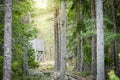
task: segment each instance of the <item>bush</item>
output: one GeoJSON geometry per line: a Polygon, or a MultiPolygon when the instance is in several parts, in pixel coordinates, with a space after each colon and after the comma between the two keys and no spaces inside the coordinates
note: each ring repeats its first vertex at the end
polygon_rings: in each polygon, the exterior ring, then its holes
{"type": "Polygon", "coordinates": [[[113,70],[108,73],[109,77],[109,80],[120,80],[115,74],[113,70]]]}

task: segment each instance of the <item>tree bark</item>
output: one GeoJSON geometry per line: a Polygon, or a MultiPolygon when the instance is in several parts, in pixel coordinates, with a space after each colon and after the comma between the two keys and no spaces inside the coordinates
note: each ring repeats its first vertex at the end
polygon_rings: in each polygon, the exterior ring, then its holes
{"type": "Polygon", "coordinates": [[[66,5],[64,0],[62,0],[61,5],[61,11],[62,9],[61,18],[61,60],[60,73],[60,80],[65,80],[65,76],[66,66],[66,5]]]}
{"type": "MultiPolygon", "coordinates": [[[[79,33],[77,31],[76,34],[78,39],[77,44],[77,67],[76,65],[77,71],[80,71],[80,60],[81,58],[80,53],[81,55],[80,50],[80,42],[79,33]]],[[[76,10],[77,15],[76,13],[77,17],[76,16],[77,20],[77,24],[76,24],[78,27],[78,23],[80,22],[80,15],[81,17],[80,12],[81,11],[80,8],[81,10],[80,5],[80,0],[77,2],[77,9],[76,7],[77,11],[76,10]]]]}
{"type": "MultiPolygon", "coordinates": [[[[24,47],[23,52],[23,71],[26,76],[30,75],[29,74],[28,60],[27,52],[26,47],[27,47],[26,44],[26,36],[23,36],[22,38],[23,42],[22,46],[24,47]]],[[[30,19],[31,17],[30,12],[27,12],[21,20],[21,24],[30,24],[30,19]]],[[[35,52],[36,52],[36,51],[35,50],[35,52]]],[[[37,57],[36,56],[36,58],[37,58],[37,57]]],[[[35,60],[36,60],[36,59],[35,58],[35,60]]]]}
{"type": "MultiPolygon", "coordinates": [[[[83,62],[80,61],[83,61],[84,55],[83,57],[83,53],[82,50],[83,52],[82,48],[82,44],[81,46],[82,41],[79,37],[79,32],[77,32],[78,39],[77,52],[77,71],[83,71],[82,68],[83,70],[82,66],[83,68],[83,62]]],[[[81,26],[79,25],[78,25],[82,19],[82,11],[81,7],[82,1],[80,0],[77,2],[77,26],[81,26]]]]}
{"type": "Polygon", "coordinates": [[[104,76],[105,78],[104,73],[105,75],[104,70],[104,34],[103,21],[103,0],[96,0],[96,19],[97,33],[97,80],[105,80],[105,79],[104,76]]]}
{"type": "Polygon", "coordinates": [[[23,54],[23,71],[26,76],[29,76],[29,70],[28,63],[27,50],[25,50],[23,54]]]}
{"type": "MultiPolygon", "coordinates": [[[[116,38],[113,42],[113,48],[114,62],[114,68],[116,75],[119,75],[119,66],[118,63],[119,65],[118,61],[119,63],[118,54],[118,49],[117,44],[118,44],[116,40],[116,38]]],[[[116,18],[116,14],[115,5],[115,0],[112,0],[112,10],[113,24],[113,33],[116,34],[117,32],[116,18]]]]}
{"type": "MultiPolygon", "coordinates": [[[[91,54],[92,52],[92,56],[91,69],[91,75],[95,77],[96,77],[97,70],[96,69],[96,65],[97,67],[96,62],[96,34],[94,35],[92,35],[91,44],[91,52],[92,50],[91,54]]],[[[96,14],[95,9],[95,0],[91,0],[91,17],[92,19],[96,19],[96,17],[95,12],[96,14]]],[[[97,27],[93,26],[93,31],[96,32],[96,28],[97,27]]]]}
{"type": "Polygon", "coordinates": [[[58,20],[59,12],[59,8],[57,8],[56,10],[55,8],[54,19],[55,17],[54,28],[54,32],[55,46],[55,77],[56,75],[55,80],[59,80],[57,79],[61,76],[59,74],[60,72],[60,53],[59,40],[59,24],[58,20]]]}
{"type": "Polygon", "coordinates": [[[26,42],[25,43],[24,41],[26,41],[24,36],[23,36],[22,40],[23,38],[23,44],[22,45],[24,49],[23,50],[23,71],[26,76],[29,76],[29,72],[28,59],[26,47],[27,47],[26,44],[26,42]]]}
{"type": "Polygon", "coordinates": [[[4,25],[4,63],[3,70],[4,68],[3,76],[3,80],[11,80],[12,76],[11,78],[12,75],[12,71],[11,68],[12,62],[11,64],[12,60],[12,49],[11,51],[12,47],[12,0],[5,0],[5,10],[4,25]]]}
{"type": "Polygon", "coordinates": [[[80,43],[78,41],[77,50],[77,71],[80,71],[80,58],[81,60],[80,51],[80,43]]]}
{"type": "Polygon", "coordinates": [[[80,49],[81,47],[81,53],[80,51],[81,55],[80,62],[81,60],[80,65],[80,72],[83,72],[83,69],[84,59],[83,46],[83,39],[82,36],[80,40],[81,44],[80,47],[81,45],[80,49]]]}

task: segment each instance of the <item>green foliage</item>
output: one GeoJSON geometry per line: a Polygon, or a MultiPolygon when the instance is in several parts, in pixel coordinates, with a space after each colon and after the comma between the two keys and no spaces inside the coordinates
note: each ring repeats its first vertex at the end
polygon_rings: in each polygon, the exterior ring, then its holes
{"type": "Polygon", "coordinates": [[[110,71],[108,74],[109,76],[109,80],[120,80],[115,74],[114,71],[110,71]]]}
{"type": "Polygon", "coordinates": [[[3,28],[4,24],[3,26],[4,20],[4,15],[3,17],[4,13],[4,12],[5,11],[1,10],[3,6],[3,1],[0,1],[0,8],[1,6],[0,11],[0,55],[3,55],[3,45],[4,39],[3,41],[4,30],[4,26],[3,28]]]}
{"type": "Polygon", "coordinates": [[[112,41],[113,42],[115,40],[119,40],[120,36],[120,34],[119,33],[113,34],[115,33],[106,31],[105,36],[105,45],[110,45],[112,41]]]}
{"type": "Polygon", "coordinates": [[[74,72],[75,75],[84,76],[84,77],[90,75],[90,72],[74,72]]]}
{"type": "MultiPolygon", "coordinates": [[[[34,50],[33,50],[29,41],[35,38],[36,36],[37,30],[33,27],[35,26],[34,22],[30,21],[32,22],[30,24],[22,22],[26,14],[26,13],[30,12],[31,13],[31,17],[34,17],[35,15],[39,16],[40,15],[48,14],[48,12],[53,12],[55,8],[60,8],[60,4],[61,0],[48,0],[48,3],[47,10],[41,9],[37,9],[34,15],[33,11],[37,8],[33,8],[34,1],[32,0],[13,0],[13,4],[12,8],[13,14],[12,19],[13,17],[12,26],[12,43],[13,60],[12,64],[13,74],[13,79],[16,80],[29,80],[30,78],[23,75],[23,54],[26,53],[27,55],[28,62],[29,68],[34,68],[39,66],[37,62],[34,61],[35,56],[34,55],[34,50]],[[54,1],[54,6],[53,4],[54,1]]],[[[66,0],[67,4],[67,48],[68,51],[73,53],[74,55],[74,57],[72,58],[76,59],[76,55],[77,51],[76,50],[78,43],[80,43],[80,38],[82,37],[84,41],[83,41],[84,61],[85,62],[84,64],[90,65],[91,61],[91,49],[90,38],[92,35],[96,35],[96,31],[92,29],[94,29],[96,25],[95,24],[95,20],[91,18],[90,8],[91,2],[90,0],[83,0],[81,6],[81,15],[80,14],[81,20],[78,20],[77,17],[77,12],[78,8],[77,3],[80,1],[78,0],[66,0]]],[[[120,1],[116,0],[118,1],[116,5],[115,4],[116,10],[116,14],[117,32],[119,33],[113,34],[113,28],[112,13],[111,15],[112,8],[111,1],[107,0],[104,0],[104,22],[105,28],[104,26],[105,32],[105,48],[111,46],[112,41],[116,40],[119,41],[120,33],[119,35],[120,29],[119,30],[120,22],[120,5],[118,4],[120,1]]],[[[4,23],[4,10],[1,10],[0,13],[0,55],[3,55],[3,45],[4,39],[3,40],[4,31],[3,33],[4,23]]],[[[109,50],[105,49],[105,64],[108,65],[108,66],[113,64],[113,60],[109,55],[109,50]]],[[[115,75],[114,71],[112,71],[108,73],[109,77],[110,80],[119,80],[119,78],[115,75]]],[[[3,56],[0,56],[0,78],[2,78],[3,68],[3,56]]],[[[30,79],[35,80],[40,80],[38,79],[45,80],[49,76],[41,75],[30,79]]],[[[84,76],[89,74],[89,72],[86,72],[84,73],[75,73],[82,76],[84,76]]],[[[39,26],[47,25],[48,26],[47,22],[43,23],[40,23],[39,26]]],[[[4,5],[4,1],[2,0],[0,2],[0,7],[4,5]]],[[[50,65],[49,64],[49,68],[51,69],[54,67],[50,65]]],[[[48,37],[46,41],[50,41],[51,40],[51,36],[49,40],[48,37]]],[[[45,27],[43,32],[47,31],[45,27]]],[[[120,46],[119,42],[118,45],[119,46],[120,46]]],[[[49,29],[48,32],[50,31],[49,29]]]]}
{"type": "Polygon", "coordinates": [[[17,61],[15,61],[16,62],[13,62],[12,67],[13,73],[14,74],[13,77],[14,80],[15,76],[21,76],[19,75],[23,74],[21,67],[22,69],[22,63],[21,63],[17,61]]]}
{"type": "MultiPolygon", "coordinates": [[[[13,55],[12,60],[12,64],[13,76],[13,80],[18,80],[18,77],[22,77],[20,76],[24,75],[23,72],[23,55],[26,51],[27,52],[28,60],[28,62],[29,68],[33,68],[38,67],[38,62],[37,64],[34,60],[35,57],[34,56],[34,51],[31,46],[31,43],[28,42],[36,37],[37,30],[36,32],[36,29],[34,28],[34,24],[31,20],[31,24],[30,22],[29,24],[21,21],[25,19],[27,13],[30,12],[31,12],[31,16],[32,15],[33,7],[33,2],[34,4],[33,0],[13,0],[12,11],[12,54],[13,52],[12,57],[13,55]]],[[[3,55],[3,45],[4,37],[3,39],[4,31],[3,33],[4,29],[3,31],[4,25],[4,13],[1,9],[0,14],[0,37],[1,35],[0,40],[0,55],[3,55]]],[[[0,56],[0,77],[2,80],[3,68],[3,58],[4,57],[0,56]]],[[[0,2],[1,5],[5,5],[4,4],[0,2]]],[[[32,17],[28,16],[26,17],[30,17],[30,18],[32,17]]],[[[19,79],[22,80],[22,79],[23,78],[19,79]]]]}
{"type": "MultiPolygon", "coordinates": [[[[95,22],[96,23],[95,19],[91,19],[91,14],[90,12],[91,8],[90,10],[91,1],[89,0],[83,0],[81,4],[81,6],[82,10],[79,12],[82,12],[81,17],[82,17],[80,21],[77,20],[77,10],[79,10],[77,6],[77,4],[79,1],[80,0],[75,1],[77,0],[67,0],[67,6],[68,4],[67,9],[67,49],[69,52],[73,52],[76,56],[77,52],[76,51],[78,43],[80,43],[80,39],[81,37],[84,38],[83,44],[84,56],[84,61],[85,59],[84,64],[87,65],[85,64],[90,64],[91,62],[91,36],[96,35],[96,26],[95,22]],[[82,30],[82,34],[81,32],[82,30]],[[79,32],[79,36],[78,34],[79,32]]],[[[118,3],[119,1],[117,0],[117,2],[115,6],[116,18],[117,33],[115,35],[113,32],[113,23],[114,25],[113,18],[113,14],[111,14],[112,12],[112,1],[106,0],[104,0],[104,6],[103,4],[104,10],[104,24],[103,28],[104,26],[105,38],[104,36],[105,40],[105,65],[108,66],[113,66],[113,57],[112,59],[110,55],[111,53],[111,49],[110,51],[112,44],[112,43],[115,39],[116,41],[117,39],[118,47],[120,46],[119,42],[120,40],[119,41],[120,33],[119,35],[120,31],[120,22],[119,24],[120,20],[120,7],[118,3]]],[[[118,54],[120,51],[119,49],[118,54]]]]}
{"type": "Polygon", "coordinates": [[[0,8],[1,6],[0,11],[0,80],[4,80],[2,79],[3,75],[3,45],[4,39],[3,41],[4,37],[3,39],[4,31],[4,23],[3,25],[4,21],[4,11],[2,10],[3,8],[4,3],[3,2],[5,1],[1,0],[0,3],[0,8]]]}
{"type": "Polygon", "coordinates": [[[84,48],[83,47],[84,51],[84,59],[87,65],[89,65],[91,62],[91,56],[90,58],[91,54],[91,46],[86,44],[86,45],[83,46],[84,48]]]}
{"type": "Polygon", "coordinates": [[[0,56],[0,80],[2,80],[3,72],[3,56],[0,56]]]}
{"type": "Polygon", "coordinates": [[[105,63],[108,67],[109,66],[113,64],[113,59],[111,57],[110,59],[108,55],[105,55],[105,63]]]}
{"type": "Polygon", "coordinates": [[[33,60],[34,61],[29,60],[29,68],[34,68],[39,67],[39,64],[33,60]]]}

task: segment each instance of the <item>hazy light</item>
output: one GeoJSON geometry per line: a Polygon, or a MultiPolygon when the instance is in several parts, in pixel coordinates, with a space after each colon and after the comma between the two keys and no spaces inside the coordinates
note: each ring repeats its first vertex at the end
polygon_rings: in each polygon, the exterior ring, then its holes
{"type": "Polygon", "coordinates": [[[34,5],[38,8],[42,8],[45,9],[47,5],[47,0],[33,0],[37,3],[34,5]]]}

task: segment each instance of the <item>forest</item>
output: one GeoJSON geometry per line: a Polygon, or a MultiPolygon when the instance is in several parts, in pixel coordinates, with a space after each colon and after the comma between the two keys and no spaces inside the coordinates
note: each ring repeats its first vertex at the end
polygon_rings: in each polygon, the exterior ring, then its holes
{"type": "Polygon", "coordinates": [[[120,40],[120,0],[0,0],[0,80],[120,80],[120,40]]]}

